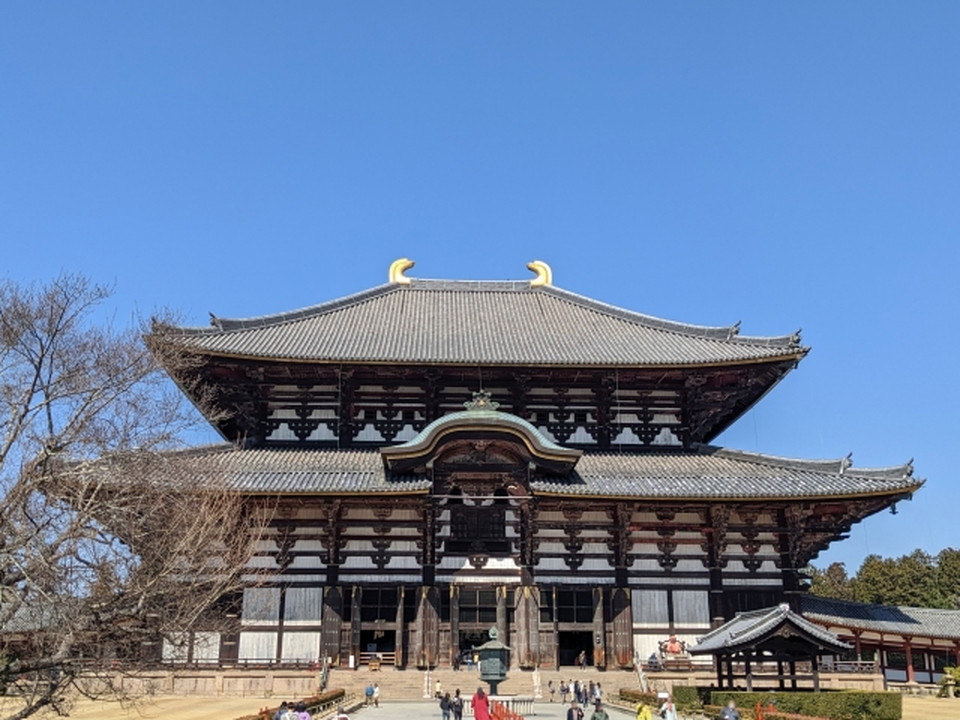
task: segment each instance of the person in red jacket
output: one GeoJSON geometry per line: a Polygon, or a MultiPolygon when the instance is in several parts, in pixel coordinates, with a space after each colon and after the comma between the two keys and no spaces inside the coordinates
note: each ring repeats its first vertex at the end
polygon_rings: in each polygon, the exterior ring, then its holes
{"type": "Polygon", "coordinates": [[[475,720],[490,720],[489,703],[489,699],[482,688],[483,687],[479,687],[472,699],[472,706],[475,720]]]}

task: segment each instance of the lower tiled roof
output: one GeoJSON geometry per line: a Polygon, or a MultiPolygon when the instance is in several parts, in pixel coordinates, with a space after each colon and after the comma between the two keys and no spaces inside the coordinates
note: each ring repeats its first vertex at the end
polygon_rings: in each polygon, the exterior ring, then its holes
{"type": "Polygon", "coordinates": [[[788,624],[807,637],[809,641],[826,649],[838,651],[848,648],[836,635],[792,612],[785,603],[775,607],[737,614],[733,619],[702,637],[697,645],[689,650],[693,654],[706,654],[745,648],[766,638],[784,624],[788,624]]]}
{"type": "MultiPolygon", "coordinates": [[[[656,499],[714,499],[721,500],[910,494],[923,483],[912,476],[912,468],[908,465],[893,468],[854,470],[847,461],[801,461],[705,446],[694,452],[584,454],[573,472],[565,476],[535,479],[531,484],[534,493],[586,497],[630,497],[656,499]]],[[[420,493],[430,490],[430,479],[420,476],[393,476],[386,473],[378,449],[360,450],[277,448],[239,450],[227,445],[198,449],[207,461],[229,473],[235,489],[250,493],[345,494],[420,493]]]]}
{"type": "Polygon", "coordinates": [[[822,625],[874,631],[917,637],[960,639],[960,610],[951,610],[870,604],[838,600],[804,594],[801,598],[801,609],[804,616],[822,625]]]}

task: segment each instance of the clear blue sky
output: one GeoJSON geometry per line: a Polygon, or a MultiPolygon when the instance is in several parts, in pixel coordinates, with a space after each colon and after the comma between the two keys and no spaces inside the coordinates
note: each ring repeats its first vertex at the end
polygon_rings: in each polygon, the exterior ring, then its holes
{"type": "Polygon", "coordinates": [[[21,281],[46,280],[64,270],[81,272],[117,288],[110,310],[120,318],[171,306],[190,324],[206,324],[208,311],[232,318],[312,305],[385,282],[389,262],[404,255],[417,261],[413,276],[494,279],[530,277],[524,263],[539,257],[553,266],[556,285],[631,309],[695,324],[741,322],[745,334],[781,334],[801,328],[813,350],[801,366],[720,440],[729,447],[809,458],[852,456],[856,466],[884,466],[915,459],[917,474],[929,482],[913,501],[854,527],[852,537],[821,556],[820,564],[844,560],[852,573],[868,552],[897,557],[919,546],[932,552],[957,543],[958,391],[957,275],[960,256],[960,2],[657,3],[513,2],[137,2],[46,3],[9,0],[0,7],[0,274],[21,281]]]}

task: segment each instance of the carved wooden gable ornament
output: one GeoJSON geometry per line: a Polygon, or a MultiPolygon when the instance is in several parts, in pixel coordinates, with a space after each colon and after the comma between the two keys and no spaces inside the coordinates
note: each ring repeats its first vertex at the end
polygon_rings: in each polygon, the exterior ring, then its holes
{"type": "Polygon", "coordinates": [[[441,467],[455,472],[507,473],[522,469],[553,476],[570,474],[583,452],[559,446],[551,441],[527,421],[515,415],[498,411],[498,405],[484,392],[477,392],[472,401],[463,404],[466,410],[444,416],[430,424],[414,438],[404,444],[382,447],[380,451],[386,470],[392,474],[426,474],[428,470],[441,467]]]}

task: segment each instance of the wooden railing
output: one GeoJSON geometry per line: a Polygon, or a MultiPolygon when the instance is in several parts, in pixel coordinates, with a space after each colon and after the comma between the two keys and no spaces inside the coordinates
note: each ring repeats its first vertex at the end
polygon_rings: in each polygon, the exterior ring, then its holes
{"type": "Polygon", "coordinates": [[[359,654],[359,665],[368,665],[370,670],[379,670],[382,665],[396,665],[396,652],[363,652],[359,654]]]}
{"type": "Polygon", "coordinates": [[[873,674],[878,672],[879,668],[876,661],[837,661],[823,660],[820,664],[820,671],[825,672],[849,673],[864,674],[873,674]]]}

